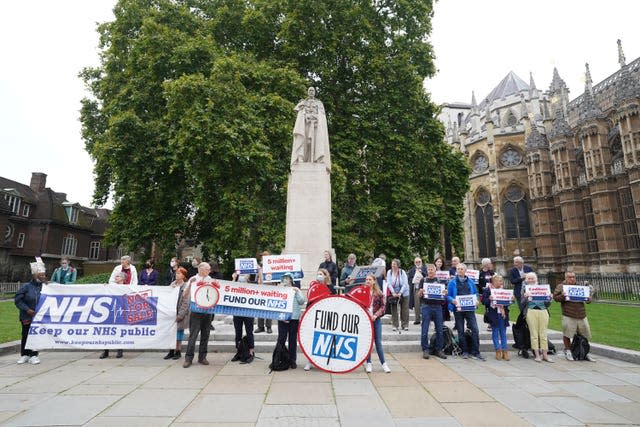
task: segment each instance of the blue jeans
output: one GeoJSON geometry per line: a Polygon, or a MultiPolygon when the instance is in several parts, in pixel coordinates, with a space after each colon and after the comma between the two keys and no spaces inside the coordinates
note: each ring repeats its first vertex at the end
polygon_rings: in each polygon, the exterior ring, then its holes
{"type": "Polygon", "coordinates": [[[507,350],[507,344],[506,321],[502,316],[498,315],[498,320],[497,324],[492,324],[492,338],[495,350],[507,350]]]}
{"type": "MultiPolygon", "coordinates": [[[[381,320],[382,319],[378,318],[373,321],[373,332],[375,344],[376,351],[378,355],[381,364],[385,363],[383,347],[382,346],[382,327],[381,320]]],[[[371,354],[370,352],[367,359],[367,363],[371,363],[371,354]]]]}
{"type": "Polygon", "coordinates": [[[455,311],[454,314],[455,322],[458,334],[459,344],[463,353],[474,355],[479,355],[479,332],[476,319],[475,311],[455,311]],[[465,337],[465,330],[464,326],[465,320],[467,327],[472,331],[472,348],[469,350],[465,337]]]}
{"type": "Polygon", "coordinates": [[[443,331],[443,317],[442,306],[441,304],[435,305],[430,305],[422,302],[421,309],[422,318],[421,339],[421,346],[423,351],[429,351],[429,334],[428,336],[430,322],[433,320],[436,331],[436,336],[435,349],[431,349],[437,352],[442,350],[444,344],[443,331]]]}

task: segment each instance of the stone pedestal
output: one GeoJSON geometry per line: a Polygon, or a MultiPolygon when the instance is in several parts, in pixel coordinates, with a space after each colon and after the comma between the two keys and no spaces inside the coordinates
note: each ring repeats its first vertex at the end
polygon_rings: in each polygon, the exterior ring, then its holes
{"type": "Polygon", "coordinates": [[[288,181],[285,249],[283,253],[300,254],[304,277],[302,283],[304,287],[314,279],[319,265],[324,259],[323,252],[327,250],[332,251],[331,212],[331,198],[330,175],[324,163],[317,163],[305,162],[292,165],[288,181]]]}

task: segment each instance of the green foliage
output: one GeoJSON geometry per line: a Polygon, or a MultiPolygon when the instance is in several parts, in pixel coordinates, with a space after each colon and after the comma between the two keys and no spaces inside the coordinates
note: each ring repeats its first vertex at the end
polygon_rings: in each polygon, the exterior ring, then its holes
{"type": "Polygon", "coordinates": [[[99,273],[82,277],[76,280],[75,284],[103,284],[108,283],[111,273],[99,273]]]}
{"type": "Polygon", "coordinates": [[[87,150],[95,161],[96,189],[94,201],[102,205],[111,194],[114,204],[108,240],[135,249],[153,240],[169,254],[176,230],[204,242],[206,252],[224,259],[253,255],[260,249],[280,250],[284,243],[286,191],[294,118],[293,108],[310,84],[316,86],[327,111],[332,161],[333,240],[340,259],[347,253],[370,254],[382,251],[405,259],[415,252],[430,253],[439,246],[442,229],[450,230],[454,242],[461,243],[462,199],[468,187],[469,168],[463,157],[444,143],[442,125],[434,118],[438,111],[423,89],[423,80],[435,72],[432,49],[428,41],[432,11],[432,1],[260,0],[121,0],[114,9],[116,20],[99,26],[103,64],[80,73],[94,97],[82,101],[81,122],[87,150]]]}
{"type": "Polygon", "coordinates": [[[18,319],[19,315],[18,310],[15,306],[13,300],[9,301],[4,301],[0,302],[0,343],[10,342],[11,341],[20,340],[21,336],[21,325],[18,319]]]}

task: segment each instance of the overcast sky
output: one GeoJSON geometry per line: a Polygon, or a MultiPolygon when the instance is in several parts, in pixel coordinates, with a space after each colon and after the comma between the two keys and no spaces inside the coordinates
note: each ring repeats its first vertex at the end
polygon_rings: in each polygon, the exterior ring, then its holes
{"type": "MultiPolygon", "coordinates": [[[[590,0],[539,0],[535,1],[503,0],[441,0],[436,5],[432,39],[436,54],[437,76],[425,84],[436,102],[470,102],[473,89],[479,102],[496,86],[509,71],[513,71],[528,83],[530,70],[539,89],[548,90],[554,65],[568,85],[572,99],[584,91],[584,63],[589,62],[595,84],[618,69],[616,39],[621,38],[628,63],[640,55],[640,2],[629,0],[610,0],[606,2],[590,0]]],[[[84,67],[98,64],[96,23],[112,19],[113,0],[33,0],[29,2],[0,1],[0,50],[3,65],[0,69],[0,146],[2,150],[0,176],[28,184],[33,170],[48,174],[47,185],[57,191],[67,193],[69,201],[90,205],[93,188],[92,164],[80,136],[79,101],[85,95],[84,87],[77,74],[84,67]]]]}

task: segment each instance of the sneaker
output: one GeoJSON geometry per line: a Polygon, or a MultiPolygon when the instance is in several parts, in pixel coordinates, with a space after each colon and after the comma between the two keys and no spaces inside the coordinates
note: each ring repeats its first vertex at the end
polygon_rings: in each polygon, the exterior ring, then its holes
{"type": "Polygon", "coordinates": [[[23,364],[30,360],[30,356],[22,356],[17,360],[17,364],[23,364]]]}
{"type": "Polygon", "coordinates": [[[410,329],[408,327],[404,327],[403,329],[404,331],[408,331],[410,329]]]}
{"type": "Polygon", "coordinates": [[[415,325],[420,325],[421,323],[421,321],[417,320],[412,323],[415,325]]]}
{"type": "Polygon", "coordinates": [[[309,371],[311,369],[311,365],[308,361],[303,368],[305,371],[309,371]]]}
{"type": "Polygon", "coordinates": [[[29,359],[28,363],[33,365],[40,364],[40,360],[38,356],[33,356],[29,359]]]}
{"type": "Polygon", "coordinates": [[[101,359],[108,358],[109,356],[109,352],[108,350],[104,350],[99,357],[99,359],[101,359]]]}
{"type": "Polygon", "coordinates": [[[586,356],[586,360],[590,362],[596,362],[596,359],[591,356],[592,355],[588,353],[586,356]]]}
{"type": "Polygon", "coordinates": [[[437,357],[443,359],[447,359],[447,357],[445,353],[441,350],[442,351],[438,351],[436,354],[437,357]]]}
{"type": "Polygon", "coordinates": [[[181,359],[181,351],[176,351],[173,356],[172,359],[172,360],[176,360],[181,359]]]}
{"type": "Polygon", "coordinates": [[[382,364],[383,371],[386,373],[390,373],[391,371],[389,367],[386,362],[382,364]]]}
{"type": "Polygon", "coordinates": [[[474,360],[482,361],[486,361],[486,358],[479,353],[477,355],[473,355],[470,357],[474,360]]]}
{"type": "Polygon", "coordinates": [[[572,355],[571,350],[568,350],[568,349],[564,351],[566,359],[566,360],[570,361],[574,361],[574,359],[572,355]]]}
{"type": "Polygon", "coordinates": [[[365,365],[365,372],[367,373],[371,373],[372,371],[372,363],[368,362],[365,365]]]}
{"type": "Polygon", "coordinates": [[[552,357],[551,356],[547,356],[547,357],[543,359],[546,362],[550,363],[554,363],[554,361],[552,357]]]}
{"type": "Polygon", "coordinates": [[[423,351],[423,359],[429,359],[430,357],[429,352],[427,351],[423,351]]]}
{"type": "Polygon", "coordinates": [[[464,359],[469,359],[469,354],[467,353],[462,353],[462,356],[460,356],[464,359]]]}
{"type": "Polygon", "coordinates": [[[247,359],[246,361],[241,361],[240,364],[248,364],[252,363],[254,359],[254,355],[252,353],[247,359]]]}
{"type": "Polygon", "coordinates": [[[399,329],[397,327],[393,327],[392,329],[393,331],[397,331],[399,329]]]}
{"type": "Polygon", "coordinates": [[[166,360],[172,359],[175,353],[175,350],[169,350],[169,352],[165,355],[163,359],[166,360]]]}
{"type": "Polygon", "coordinates": [[[231,360],[231,362],[235,362],[239,360],[240,360],[240,354],[238,353],[236,353],[231,360]]]}

